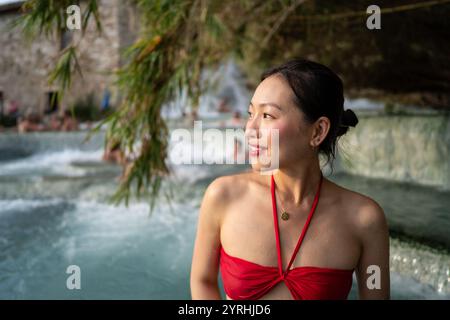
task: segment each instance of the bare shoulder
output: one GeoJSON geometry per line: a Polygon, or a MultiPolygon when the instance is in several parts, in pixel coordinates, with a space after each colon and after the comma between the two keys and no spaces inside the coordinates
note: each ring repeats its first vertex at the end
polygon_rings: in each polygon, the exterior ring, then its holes
{"type": "Polygon", "coordinates": [[[387,230],[387,222],[383,208],[373,199],[367,196],[357,192],[338,185],[332,182],[331,183],[336,190],[339,198],[339,202],[342,206],[352,224],[356,229],[357,233],[363,235],[374,232],[383,232],[387,230]]]}
{"type": "Polygon", "coordinates": [[[251,171],[247,171],[218,177],[211,182],[207,188],[204,197],[222,207],[234,201],[241,199],[254,188],[263,188],[267,179],[263,179],[266,177],[251,171]]]}
{"type": "Polygon", "coordinates": [[[205,195],[219,199],[226,201],[228,201],[246,192],[251,185],[255,184],[262,183],[258,177],[258,175],[250,171],[244,172],[228,175],[218,177],[211,182],[206,191],[205,195]]]}

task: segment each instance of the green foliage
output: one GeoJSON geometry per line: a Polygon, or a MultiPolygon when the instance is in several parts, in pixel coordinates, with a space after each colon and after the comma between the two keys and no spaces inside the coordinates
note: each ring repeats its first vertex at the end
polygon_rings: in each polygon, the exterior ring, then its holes
{"type": "Polygon", "coordinates": [[[77,71],[82,77],[81,69],[78,62],[76,55],[76,48],[73,46],[69,46],[61,52],[61,53],[55,68],[52,71],[49,76],[49,84],[51,85],[55,83],[59,84],[61,88],[57,93],[62,93],[70,87],[72,80],[72,75],[77,71]]]}
{"type": "MultiPolygon", "coordinates": [[[[29,0],[24,3],[22,7],[24,14],[14,21],[13,26],[21,28],[26,38],[30,41],[38,34],[42,34],[50,38],[57,38],[61,37],[63,30],[66,28],[67,8],[72,5],[80,5],[83,1],[82,22],[81,26],[83,34],[86,30],[90,19],[94,19],[97,31],[101,33],[101,25],[98,7],[97,0],[82,1],[78,0],[74,1],[70,0],[29,0]]],[[[73,74],[77,71],[82,77],[82,73],[77,58],[77,45],[72,44],[60,52],[55,67],[49,75],[49,85],[58,84],[60,88],[58,91],[56,98],[61,101],[64,94],[71,86],[73,74]]]]}
{"type": "Polygon", "coordinates": [[[24,33],[28,38],[32,38],[37,34],[44,34],[49,37],[60,32],[66,28],[66,11],[69,6],[74,5],[78,5],[82,2],[86,3],[85,9],[82,13],[82,32],[86,30],[89,20],[93,17],[98,30],[101,31],[101,23],[98,8],[97,0],[82,1],[78,0],[27,0],[22,7],[22,9],[26,14],[21,16],[14,24],[18,26],[21,26],[24,33]]]}

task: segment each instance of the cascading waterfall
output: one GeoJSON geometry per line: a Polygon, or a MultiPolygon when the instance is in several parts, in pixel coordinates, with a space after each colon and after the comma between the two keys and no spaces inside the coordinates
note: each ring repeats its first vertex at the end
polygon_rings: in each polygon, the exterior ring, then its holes
{"type": "Polygon", "coordinates": [[[391,116],[383,116],[360,116],[360,123],[343,137],[340,145],[342,152],[340,164],[340,169],[352,174],[418,184],[431,186],[450,191],[450,115],[419,115],[391,116]]]}

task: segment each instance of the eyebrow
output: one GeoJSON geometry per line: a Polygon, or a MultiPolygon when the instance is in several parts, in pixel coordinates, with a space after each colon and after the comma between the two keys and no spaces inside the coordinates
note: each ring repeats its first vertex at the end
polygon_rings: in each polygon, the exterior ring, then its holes
{"type": "MultiPolygon", "coordinates": [[[[270,102],[265,102],[267,103],[262,103],[258,104],[260,107],[271,106],[276,108],[280,110],[282,110],[280,106],[278,104],[270,102]]],[[[250,105],[254,106],[254,105],[250,100],[250,105]]]]}

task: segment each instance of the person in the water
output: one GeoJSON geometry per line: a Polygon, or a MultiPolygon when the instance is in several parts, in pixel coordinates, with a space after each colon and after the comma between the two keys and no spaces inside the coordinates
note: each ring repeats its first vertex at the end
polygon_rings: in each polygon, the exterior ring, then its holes
{"type": "Polygon", "coordinates": [[[78,130],[78,122],[74,116],[73,118],[71,111],[69,110],[65,110],[64,115],[62,120],[62,124],[60,128],[61,131],[73,131],[78,130]]]}
{"type": "Polygon", "coordinates": [[[116,140],[111,140],[107,145],[104,151],[104,153],[102,157],[103,161],[105,161],[121,165],[125,165],[126,163],[126,158],[124,153],[122,150],[121,146],[120,141],[116,140]]]}

